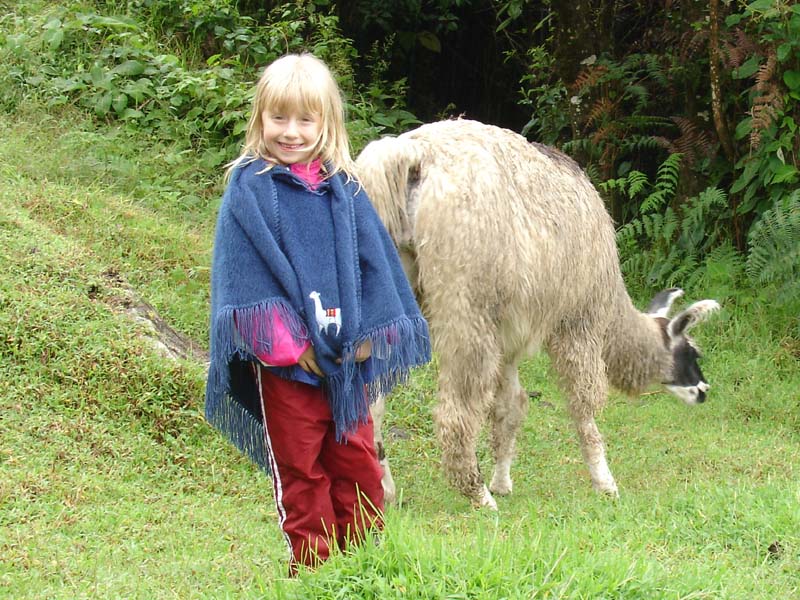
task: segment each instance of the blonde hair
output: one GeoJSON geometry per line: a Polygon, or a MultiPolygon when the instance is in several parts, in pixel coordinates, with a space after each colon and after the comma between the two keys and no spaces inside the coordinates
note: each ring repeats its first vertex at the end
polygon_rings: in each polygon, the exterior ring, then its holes
{"type": "Polygon", "coordinates": [[[280,112],[296,110],[317,115],[321,122],[320,134],[313,147],[312,156],[320,158],[328,170],[326,177],[341,171],[351,177],[355,170],[346,129],[344,104],[340,90],[328,66],[321,60],[309,53],[285,55],[271,63],[264,71],[257,84],[252,110],[245,136],[245,141],[240,156],[226,166],[226,179],[236,167],[261,157],[270,164],[269,168],[279,161],[269,155],[263,137],[262,113],[266,110],[280,112]]]}

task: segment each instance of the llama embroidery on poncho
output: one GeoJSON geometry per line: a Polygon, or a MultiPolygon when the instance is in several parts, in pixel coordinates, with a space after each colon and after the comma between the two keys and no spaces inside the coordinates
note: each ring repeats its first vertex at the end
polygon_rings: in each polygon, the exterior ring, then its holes
{"type": "Polygon", "coordinates": [[[341,308],[323,308],[320,298],[320,294],[316,291],[312,291],[308,296],[314,301],[316,321],[320,332],[327,331],[329,325],[336,325],[335,337],[339,335],[341,328],[341,308]]]}

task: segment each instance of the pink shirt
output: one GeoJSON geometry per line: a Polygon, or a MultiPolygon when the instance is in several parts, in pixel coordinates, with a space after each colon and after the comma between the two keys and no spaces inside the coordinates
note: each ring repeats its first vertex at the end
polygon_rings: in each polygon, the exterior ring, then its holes
{"type": "MultiPolygon", "coordinates": [[[[267,366],[288,366],[296,364],[300,356],[310,345],[309,341],[298,343],[289,332],[286,326],[274,311],[272,317],[274,325],[271,352],[257,351],[257,358],[267,366]]],[[[312,190],[316,189],[323,179],[321,171],[321,159],[318,158],[306,164],[293,164],[289,166],[290,171],[307,183],[312,190]]],[[[252,348],[257,348],[256,339],[247,340],[252,348]]],[[[258,330],[257,325],[253,330],[258,330]]]]}
{"type": "Polygon", "coordinates": [[[321,159],[317,158],[309,163],[303,164],[296,163],[289,166],[290,171],[306,182],[312,190],[315,190],[319,185],[323,179],[321,171],[321,159]]]}

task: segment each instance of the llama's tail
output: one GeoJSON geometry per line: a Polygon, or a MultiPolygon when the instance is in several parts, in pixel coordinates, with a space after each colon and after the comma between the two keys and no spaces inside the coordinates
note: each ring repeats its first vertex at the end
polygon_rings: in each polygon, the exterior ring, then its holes
{"type": "Polygon", "coordinates": [[[402,245],[410,241],[412,234],[409,211],[409,203],[412,197],[412,192],[420,177],[420,164],[423,158],[424,152],[420,142],[402,136],[400,137],[386,137],[368,144],[357,158],[357,175],[380,217],[396,244],[402,245]]]}

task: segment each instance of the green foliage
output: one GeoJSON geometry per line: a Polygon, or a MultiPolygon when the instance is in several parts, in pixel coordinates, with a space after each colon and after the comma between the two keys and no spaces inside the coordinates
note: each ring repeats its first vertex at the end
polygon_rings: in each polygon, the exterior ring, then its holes
{"type": "Polygon", "coordinates": [[[521,131],[522,135],[530,135],[548,145],[555,145],[561,141],[566,131],[571,133],[572,119],[571,121],[568,99],[568,91],[565,84],[553,77],[555,58],[544,45],[537,45],[527,49],[526,60],[528,68],[522,78],[519,104],[530,107],[531,118],[521,131]]]}
{"type": "MultiPolygon", "coordinates": [[[[641,295],[674,282],[724,301],[721,316],[698,330],[712,387],[711,401],[692,410],[662,396],[612,397],[601,424],[623,494],[618,503],[593,495],[561,396],[542,358],[522,364],[521,385],[542,392],[519,436],[514,495],[500,499],[500,517],[473,511],[443,480],[432,416],[437,366],[421,370],[389,400],[388,448],[404,502],[389,509],[381,542],[337,555],[319,570],[286,580],[285,545],[276,524],[269,483],[209,428],[202,418],[203,366],[164,360],[154,352],[145,330],[125,317],[120,282],[130,283],[175,326],[199,340],[207,339],[207,268],[214,209],[211,171],[198,172],[198,160],[219,164],[211,149],[233,148],[259,60],[271,52],[312,47],[333,64],[349,97],[355,143],[414,122],[404,103],[405,82],[389,80],[386,63],[377,65],[368,83],[355,86],[352,47],[338,35],[333,18],[319,10],[326,2],[281,5],[266,25],[256,10],[243,19],[231,1],[96,1],[92,4],[24,2],[0,15],[0,285],[0,595],[16,598],[602,598],[789,598],[797,595],[800,544],[797,499],[799,331],[797,325],[798,195],[773,177],[774,204],[764,207],[750,234],[748,262],[725,237],[733,214],[722,186],[705,186],[695,195],[676,155],[661,161],[648,126],[653,104],[666,98],[647,87],[624,92],[626,110],[606,113],[604,143],[620,152],[610,178],[599,160],[587,165],[595,180],[630,203],[630,222],[618,236],[627,277],[641,295]],[[776,327],[775,299],[788,326],[776,327]]],[[[563,142],[575,122],[571,111],[544,110],[575,95],[568,85],[538,79],[544,96],[529,96],[539,115],[530,130],[563,142]]],[[[796,43],[775,40],[784,92],[795,89],[796,43]]],[[[763,20],[791,24],[794,13],[789,3],[757,1],[748,7],[763,20]]],[[[591,157],[594,132],[584,123],[574,149],[591,157]]],[[[631,79],[611,80],[595,89],[613,101],[631,79]]],[[[793,97],[775,131],[798,121],[793,97]]],[[[796,165],[796,156],[781,145],[768,154],[796,165]]],[[[509,18],[529,3],[499,2],[509,18]]],[[[489,473],[489,443],[481,442],[478,459],[489,473]]]]}
{"type": "Polygon", "coordinates": [[[756,218],[781,200],[800,183],[800,136],[797,131],[800,118],[800,5],[783,0],[767,2],[757,0],[745,6],[742,11],[727,18],[727,25],[742,29],[757,42],[753,52],[734,72],[734,78],[742,80],[755,79],[755,83],[749,90],[750,109],[736,127],[736,138],[748,142],[748,149],[734,166],[738,174],[731,188],[731,194],[742,194],[736,213],[756,218]]]}
{"type": "Polygon", "coordinates": [[[679,181],[681,155],[670,155],[659,168],[656,180],[652,185],[643,173],[632,170],[626,177],[610,180],[600,186],[604,191],[617,190],[639,203],[639,215],[621,227],[617,233],[622,269],[628,284],[638,294],[652,289],[678,285],[687,287],[698,277],[710,252],[724,240],[724,220],[729,212],[726,193],[717,188],[708,188],[695,196],[676,205],[676,193],[679,181]]]}
{"type": "Polygon", "coordinates": [[[733,246],[730,240],[726,240],[719,245],[710,250],[705,256],[702,269],[695,271],[689,279],[681,284],[691,289],[702,290],[705,296],[716,299],[725,307],[737,302],[741,302],[742,290],[748,288],[745,270],[745,256],[733,246]]]}
{"type": "Polygon", "coordinates": [[[405,108],[405,99],[407,83],[406,79],[402,78],[391,83],[387,82],[387,72],[389,67],[388,54],[395,41],[394,35],[390,35],[383,43],[376,43],[367,58],[370,73],[367,85],[360,89],[352,88],[346,96],[353,99],[347,104],[348,116],[348,130],[354,152],[359,152],[367,143],[383,134],[396,134],[407,130],[421,122],[405,108]]]}
{"type": "Polygon", "coordinates": [[[800,191],[796,190],[790,196],[778,202],[771,208],[763,212],[751,229],[748,237],[749,253],[746,267],[748,276],[755,287],[762,289],[762,297],[774,305],[786,307],[794,316],[797,337],[800,338],[800,262],[800,191]]]}
{"type": "Polygon", "coordinates": [[[534,115],[523,131],[536,134],[547,143],[556,143],[586,166],[596,164],[604,179],[624,174],[633,166],[648,167],[642,151],[664,153],[657,135],[674,129],[674,125],[661,110],[657,97],[668,92],[670,80],[679,69],[670,55],[632,54],[619,61],[604,57],[590,57],[584,60],[583,69],[575,82],[550,82],[554,58],[540,45],[528,51],[529,73],[523,79],[523,104],[536,106],[534,115]]]}
{"type": "Polygon", "coordinates": [[[411,55],[420,48],[433,53],[441,53],[442,43],[442,34],[455,30],[458,26],[457,9],[461,6],[476,3],[471,0],[403,0],[399,2],[386,2],[382,0],[353,0],[349,9],[352,13],[351,19],[362,29],[377,28],[382,31],[381,37],[396,36],[397,40],[396,51],[406,55],[411,55]]]}
{"type": "MultiPolygon", "coordinates": [[[[686,15],[698,16],[683,6],[679,13],[657,15],[631,46],[617,47],[607,55],[575,57],[582,65],[574,81],[558,80],[555,58],[562,49],[552,46],[558,35],[528,48],[521,103],[532,108],[532,116],[524,131],[577,157],[595,184],[603,190],[613,217],[622,224],[618,237],[624,270],[635,285],[647,290],[652,286],[705,280],[712,256],[741,277],[745,257],[752,273],[770,263],[778,279],[789,280],[779,249],[792,241],[790,236],[773,239],[777,216],[786,214],[787,199],[800,183],[800,4],[787,0],[757,0],[738,4],[726,3],[720,9],[728,15],[720,30],[719,49],[726,72],[721,77],[722,94],[718,101],[720,124],[735,123],[734,158],[717,153],[718,136],[725,132],[710,117],[715,107],[710,96],[709,27],[708,21],[689,22],[686,15]],[[747,249],[745,241],[751,223],[756,224],[747,249]],[[734,248],[743,254],[734,261],[730,255],[734,248]],[[663,161],[665,149],[671,156],[663,161]]],[[[501,2],[502,10],[517,15],[525,3],[501,2]]],[[[794,252],[783,250],[786,261],[794,259],[794,252]]],[[[797,288],[781,289],[789,297],[797,288]]],[[[762,275],[769,276],[773,271],[766,267],[762,275]]]]}
{"type": "Polygon", "coordinates": [[[53,6],[50,10],[27,16],[5,15],[3,25],[7,31],[0,52],[6,66],[0,70],[0,82],[9,86],[2,105],[12,111],[27,98],[41,98],[51,106],[75,105],[106,121],[117,121],[199,155],[202,167],[211,171],[237,155],[251,107],[254,81],[265,64],[287,52],[310,51],[329,63],[349,96],[351,113],[356,116],[357,147],[381,132],[398,133],[417,120],[403,105],[404,80],[389,83],[380,78],[386,69],[377,64],[365,95],[355,91],[352,65],[358,58],[350,42],[340,35],[336,16],[318,11],[312,2],[282,3],[264,16],[265,25],[238,13],[234,2],[223,0],[190,1],[180,0],[142,0],[126,3],[123,15],[108,1],[95,10],[76,3],[53,6]]]}
{"type": "Polygon", "coordinates": [[[796,190],[793,194],[772,208],[764,212],[759,221],[755,223],[750,232],[749,238],[750,252],[747,271],[754,283],[759,284],[774,282],[799,282],[800,254],[800,191],[796,190]]]}

